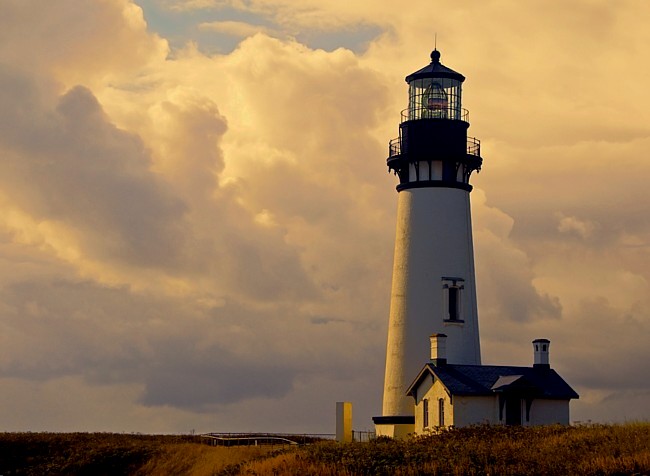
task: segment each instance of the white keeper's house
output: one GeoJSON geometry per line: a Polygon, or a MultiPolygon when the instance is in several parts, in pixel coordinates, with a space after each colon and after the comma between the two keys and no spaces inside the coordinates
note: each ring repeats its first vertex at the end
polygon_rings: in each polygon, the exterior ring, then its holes
{"type": "Polygon", "coordinates": [[[549,365],[549,341],[541,338],[534,341],[534,363],[532,367],[482,365],[481,360],[470,205],[471,175],[482,168],[480,140],[468,136],[469,113],[462,105],[462,86],[465,76],[441,64],[440,51],[431,52],[431,63],[406,77],[409,88],[408,108],[402,111],[398,137],[390,141],[387,166],[399,178],[397,221],[387,345],[382,415],[373,418],[377,436],[401,437],[414,433],[421,434],[434,427],[463,426],[480,423],[526,425],[569,423],[569,401],[579,396],[549,365]]]}
{"type": "Polygon", "coordinates": [[[446,334],[435,334],[430,337],[431,347],[431,359],[424,366],[405,393],[414,398],[414,434],[425,434],[436,428],[453,426],[461,427],[479,424],[534,425],[569,424],[569,401],[579,396],[549,365],[549,353],[550,341],[546,339],[537,339],[533,341],[534,362],[532,367],[452,364],[446,361],[446,334]]]}

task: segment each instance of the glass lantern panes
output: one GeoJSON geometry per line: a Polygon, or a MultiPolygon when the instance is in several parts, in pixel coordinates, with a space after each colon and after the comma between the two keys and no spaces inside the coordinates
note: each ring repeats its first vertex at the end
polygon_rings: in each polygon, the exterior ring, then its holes
{"type": "Polygon", "coordinates": [[[441,78],[425,78],[412,81],[409,85],[409,109],[408,120],[433,118],[452,119],[461,119],[461,82],[455,79],[441,78]]]}

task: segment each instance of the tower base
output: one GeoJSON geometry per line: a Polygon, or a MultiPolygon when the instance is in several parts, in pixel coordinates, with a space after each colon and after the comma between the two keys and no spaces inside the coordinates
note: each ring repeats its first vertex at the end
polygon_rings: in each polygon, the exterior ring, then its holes
{"type": "Polygon", "coordinates": [[[404,416],[381,416],[373,417],[372,419],[375,425],[375,432],[377,437],[386,437],[400,439],[405,438],[409,435],[415,432],[415,416],[402,415],[404,416]]]}

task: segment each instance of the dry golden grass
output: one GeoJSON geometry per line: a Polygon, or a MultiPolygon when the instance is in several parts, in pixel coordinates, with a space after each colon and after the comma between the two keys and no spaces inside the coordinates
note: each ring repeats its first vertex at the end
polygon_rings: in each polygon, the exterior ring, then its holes
{"type": "Polygon", "coordinates": [[[202,444],[200,439],[189,436],[108,434],[104,433],[72,433],[66,434],[44,433],[0,433],[0,475],[41,476],[45,474],[58,475],[91,475],[95,476],[132,475],[142,476],[149,475],[215,475],[229,467],[233,468],[243,462],[265,457],[271,450],[267,447],[214,447],[202,444]]]}
{"type": "Polygon", "coordinates": [[[303,448],[291,453],[273,456],[262,461],[250,461],[240,465],[237,472],[225,473],[231,475],[242,475],[359,476],[490,475],[588,476],[627,475],[650,476],[650,423],[621,425],[602,425],[571,427],[491,427],[485,426],[448,431],[441,434],[400,441],[381,439],[368,443],[339,444],[332,442],[318,444],[303,448]]]}
{"type": "Polygon", "coordinates": [[[226,467],[266,456],[270,452],[269,448],[260,446],[236,447],[215,447],[193,443],[164,445],[158,456],[151,459],[134,474],[134,476],[161,476],[176,475],[199,476],[212,476],[222,471],[226,467]]]}
{"type": "Polygon", "coordinates": [[[110,476],[116,475],[261,476],[351,476],[500,475],[579,476],[650,475],[650,423],[621,425],[601,425],[570,427],[493,427],[485,426],[447,431],[440,434],[406,440],[379,439],[368,443],[341,444],[334,442],[326,442],[300,447],[287,447],[283,450],[266,447],[214,447],[202,444],[198,438],[170,436],[97,434],[0,434],[0,474],[10,475],[40,476],[44,474],[110,476]]]}

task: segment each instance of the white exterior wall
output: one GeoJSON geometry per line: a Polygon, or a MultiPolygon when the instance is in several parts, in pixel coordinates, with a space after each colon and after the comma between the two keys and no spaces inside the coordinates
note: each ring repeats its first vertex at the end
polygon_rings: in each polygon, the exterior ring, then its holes
{"type": "Polygon", "coordinates": [[[377,437],[383,436],[392,438],[401,439],[405,438],[414,433],[414,425],[410,424],[388,424],[384,425],[380,424],[375,424],[375,432],[377,437]]]}
{"type": "Polygon", "coordinates": [[[383,415],[413,415],[413,400],[405,395],[406,390],[425,362],[429,360],[430,346],[428,336],[435,333],[447,334],[447,359],[450,364],[480,364],[480,354],[469,192],[461,189],[438,187],[408,189],[399,192],[396,236],[387,349],[383,409],[383,415]],[[445,295],[442,288],[442,277],[462,278],[464,287],[461,294],[462,323],[445,323],[445,295]]]}
{"type": "Polygon", "coordinates": [[[525,422],[525,408],[522,422],[526,425],[546,425],[557,424],[568,425],[570,421],[569,404],[569,400],[549,400],[537,399],[532,402],[530,413],[530,422],[525,422]]]}
{"type": "MultiPolygon", "coordinates": [[[[464,427],[481,424],[487,424],[494,425],[505,424],[506,414],[506,408],[503,409],[503,418],[499,419],[499,399],[497,394],[490,396],[450,396],[442,383],[428,374],[420,383],[416,390],[416,395],[414,407],[415,419],[415,427],[414,431],[416,435],[426,434],[438,427],[438,401],[441,397],[445,403],[445,426],[464,427]],[[424,427],[424,407],[423,400],[429,399],[429,427],[424,427]]],[[[530,421],[526,421],[525,402],[522,398],[520,402],[521,420],[522,426],[533,426],[557,424],[569,425],[569,400],[559,400],[537,399],[533,400],[530,410],[530,421]]]]}
{"type": "MultiPolygon", "coordinates": [[[[427,375],[420,384],[416,390],[414,411],[415,421],[415,434],[422,434],[424,426],[423,425],[424,418],[422,400],[425,398],[433,399],[433,393],[431,391],[433,383],[433,378],[431,375],[427,375]]],[[[408,397],[412,405],[413,403],[412,397],[408,397]]],[[[430,425],[433,423],[430,418],[430,425]]]]}
{"type": "Polygon", "coordinates": [[[454,425],[457,427],[463,427],[480,424],[490,424],[494,425],[499,424],[499,415],[498,398],[495,396],[479,396],[475,397],[465,396],[455,396],[453,400],[454,406],[454,425]]]}
{"type": "MultiPolygon", "coordinates": [[[[503,414],[503,419],[499,420],[499,407],[498,396],[454,396],[451,400],[441,384],[437,383],[433,385],[423,383],[420,387],[422,395],[418,392],[418,400],[415,406],[415,431],[417,435],[425,434],[438,426],[438,399],[442,397],[445,401],[445,426],[464,427],[481,424],[487,424],[494,425],[505,424],[505,407],[503,414]],[[429,399],[429,428],[424,428],[423,399],[429,399]]],[[[559,424],[564,425],[569,425],[569,400],[549,400],[537,399],[532,402],[530,413],[530,421],[525,420],[525,402],[521,401],[522,426],[533,426],[559,424]]]]}
{"type": "Polygon", "coordinates": [[[454,425],[454,407],[452,404],[452,400],[445,387],[437,379],[433,383],[433,378],[429,375],[419,386],[417,390],[415,406],[414,405],[415,417],[415,435],[425,434],[439,426],[439,399],[443,399],[444,403],[444,426],[446,427],[454,425]],[[425,399],[429,400],[429,423],[428,427],[424,427],[424,407],[423,400],[425,399]]]}
{"type": "Polygon", "coordinates": [[[417,391],[417,400],[415,406],[415,431],[417,435],[425,434],[439,426],[439,399],[443,399],[445,405],[444,414],[445,426],[462,427],[479,424],[498,424],[498,400],[496,396],[467,397],[463,396],[456,396],[450,397],[445,388],[438,380],[431,385],[431,377],[427,377],[428,380],[422,382],[417,391]],[[429,399],[429,426],[424,428],[424,399],[429,399]]]}

